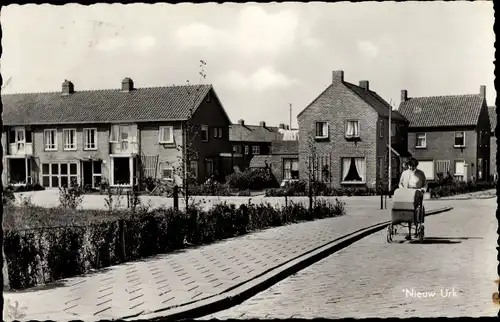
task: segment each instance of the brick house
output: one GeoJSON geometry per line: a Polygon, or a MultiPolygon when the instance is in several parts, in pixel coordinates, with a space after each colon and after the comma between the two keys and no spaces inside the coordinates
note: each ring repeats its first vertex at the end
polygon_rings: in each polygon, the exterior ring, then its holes
{"type": "Polygon", "coordinates": [[[231,123],[212,85],[159,87],[153,88],[135,88],[131,78],[124,78],[120,89],[76,91],[72,82],[64,81],[61,92],[41,93],[30,93],[2,95],[4,130],[2,141],[4,148],[4,171],[2,175],[3,184],[15,184],[38,183],[48,188],[60,187],[75,178],[82,185],[98,187],[101,181],[106,180],[113,186],[129,187],[145,177],[161,178],[167,181],[181,181],[174,169],[184,160],[185,150],[188,146],[198,150],[198,160],[191,160],[187,166],[194,172],[198,182],[202,182],[213,173],[230,171],[231,148],[228,129],[231,123]],[[189,128],[199,134],[189,139],[190,144],[186,144],[186,134],[189,128]]]}
{"type": "Polygon", "coordinates": [[[489,165],[490,172],[490,176],[497,177],[498,173],[497,172],[496,158],[497,150],[497,139],[495,135],[495,131],[497,122],[497,118],[496,107],[494,106],[490,106],[492,107],[488,107],[488,111],[490,120],[490,125],[491,129],[490,136],[490,167],[489,165]]]}
{"type": "Polygon", "coordinates": [[[269,155],[257,155],[252,158],[249,167],[252,168],[265,168],[266,164],[271,170],[274,176],[279,183],[286,181],[299,179],[299,167],[298,144],[298,139],[296,135],[293,135],[295,131],[286,130],[288,131],[283,132],[283,140],[276,140],[271,142],[271,150],[269,155]]]}
{"type": "Polygon", "coordinates": [[[280,140],[281,136],[280,131],[287,127],[283,124],[278,127],[267,126],[265,122],[261,121],[259,125],[249,125],[245,124],[244,120],[239,120],[237,124],[232,124],[229,129],[229,139],[232,145],[234,160],[234,165],[237,165],[241,171],[243,171],[248,168],[253,157],[260,155],[269,155],[271,151],[271,141],[280,140]]]}
{"type": "Polygon", "coordinates": [[[419,162],[419,166],[426,174],[427,178],[431,181],[436,179],[439,172],[445,174],[449,172],[458,180],[468,180],[475,179],[482,180],[488,178],[490,154],[490,137],[491,129],[489,115],[485,97],[486,87],[480,85],[480,94],[475,94],[409,98],[406,90],[402,90],[399,112],[410,121],[408,138],[410,151],[419,162]]]}
{"type": "MultiPolygon", "coordinates": [[[[344,71],[334,71],[332,77],[332,83],[298,115],[299,131],[299,168],[300,178],[306,180],[311,176],[317,180],[327,182],[333,187],[364,187],[375,188],[387,180],[389,148],[389,113],[392,109],[390,105],[375,92],[369,89],[369,81],[360,81],[359,86],[344,81],[344,71]]],[[[406,133],[408,122],[398,111],[392,110],[392,145],[391,149],[392,165],[392,181],[396,182],[401,171],[401,162],[408,157],[406,133]]]]}

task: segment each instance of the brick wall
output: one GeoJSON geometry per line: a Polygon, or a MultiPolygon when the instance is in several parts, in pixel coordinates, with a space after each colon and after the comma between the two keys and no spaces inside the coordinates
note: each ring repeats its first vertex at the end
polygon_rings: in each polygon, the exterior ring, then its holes
{"type": "Polygon", "coordinates": [[[230,173],[233,169],[228,169],[228,167],[223,165],[228,163],[221,161],[220,153],[232,153],[232,146],[229,140],[229,129],[230,121],[226,117],[221,103],[212,89],[209,94],[204,99],[201,105],[193,116],[192,124],[201,125],[208,125],[209,129],[208,142],[202,142],[200,133],[193,142],[193,147],[198,150],[199,161],[198,182],[201,183],[206,180],[205,161],[206,157],[212,159],[214,163],[214,172],[216,169],[220,176],[224,176],[230,173]],[[223,132],[222,138],[214,138],[214,128],[222,126],[223,132]]]}
{"type": "Polygon", "coordinates": [[[33,140],[33,155],[36,156],[33,167],[39,169],[39,175],[38,182],[42,183],[42,179],[41,164],[55,162],[68,162],[73,161],[78,163],[78,175],[81,176],[82,172],[80,168],[80,160],[88,158],[99,159],[103,159],[102,170],[102,178],[109,181],[109,134],[110,126],[101,124],[89,124],[83,125],[79,124],[77,125],[36,126],[32,126],[33,140]],[[83,150],[83,128],[97,128],[97,150],[83,150]],[[44,140],[44,129],[57,129],[57,151],[45,151],[44,140]],[[76,151],[64,151],[63,129],[76,129],[76,151]]]}
{"type": "Polygon", "coordinates": [[[233,146],[240,146],[241,156],[242,154],[241,161],[242,166],[241,170],[243,171],[249,167],[250,163],[251,160],[254,155],[252,152],[252,146],[259,146],[260,151],[259,155],[266,155],[271,154],[271,143],[269,142],[242,142],[232,141],[231,144],[231,150],[233,146]],[[248,146],[249,154],[245,154],[245,146],[248,146]]]}
{"type": "Polygon", "coordinates": [[[378,114],[373,108],[342,84],[336,84],[326,89],[298,118],[299,130],[299,168],[300,178],[307,180],[308,176],[307,167],[307,159],[310,151],[308,142],[314,138],[315,126],[315,121],[327,121],[329,125],[329,140],[322,142],[314,142],[318,155],[330,154],[332,158],[331,174],[333,187],[341,187],[341,157],[366,157],[366,185],[372,187],[376,182],[377,154],[376,143],[378,114]],[[361,141],[356,143],[346,141],[344,137],[345,127],[345,121],[350,119],[358,119],[360,123],[360,131],[361,141]]]}
{"type": "Polygon", "coordinates": [[[496,156],[497,152],[497,139],[494,135],[494,133],[492,133],[490,139],[490,174],[493,175],[497,174],[496,156]]]}
{"type": "MultiPolygon", "coordinates": [[[[474,129],[458,128],[454,128],[446,131],[439,131],[434,129],[430,130],[421,129],[417,130],[412,128],[408,136],[409,138],[409,151],[418,161],[445,160],[450,160],[450,169],[451,175],[455,173],[454,161],[464,161],[469,165],[468,172],[469,176],[472,175],[471,168],[472,163],[476,166],[477,148],[477,134],[474,129]],[[454,148],[455,136],[455,131],[465,131],[465,146],[463,149],[459,148],[454,148]],[[416,148],[416,133],[426,133],[426,148],[416,148]]],[[[474,165],[474,172],[476,167],[474,165]]]]}

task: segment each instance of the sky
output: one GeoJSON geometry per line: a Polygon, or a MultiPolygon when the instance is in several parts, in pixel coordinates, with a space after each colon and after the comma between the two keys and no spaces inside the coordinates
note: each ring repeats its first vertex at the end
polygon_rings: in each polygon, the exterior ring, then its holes
{"type": "Polygon", "coordinates": [[[270,125],[289,124],[292,103],[292,126],[297,127],[296,116],[330,84],[333,70],[343,70],[346,81],[356,84],[361,80],[369,80],[371,89],[396,106],[400,103],[401,89],[407,89],[409,97],[479,93],[480,85],[487,85],[487,103],[495,105],[496,93],[494,87],[494,11],[492,2],[475,2],[372,2],[241,4],[99,4],[88,6],[69,4],[63,6],[41,5],[10,5],[1,9],[0,18],[3,33],[0,71],[4,80],[3,93],[60,91],[62,82],[66,79],[73,82],[76,90],[120,88],[123,77],[133,78],[136,87],[147,87],[207,83],[211,83],[233,123],[243,118],[246,124],[258,124],[261,120],[270,125]],[[207,63],[202,70],[206,78],[200,77],[200,59],[207,63]]]}

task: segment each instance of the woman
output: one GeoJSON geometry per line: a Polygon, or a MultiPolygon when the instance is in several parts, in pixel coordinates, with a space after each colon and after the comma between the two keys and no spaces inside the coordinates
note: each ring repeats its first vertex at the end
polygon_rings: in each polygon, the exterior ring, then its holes
{"type": "MultiPolygon", "coordinates": [[[[414,209],[418,209],[418,206],[422,206],[425,191],[427,182],[424,172],[418,169],[417,170],[418,162],[415,158],[411,158],[408,163],[408,169],[403,172],[400,179],[399,187],[403,188],[416,189],[415,194],[414,205],[414,209]]],[[[407,240],[411,240],[411,223],[408,224],[409,232],[406,238],[407,240]]],[[[424,218],[423,214],[420,219],[423,223],[424,218]]]]}

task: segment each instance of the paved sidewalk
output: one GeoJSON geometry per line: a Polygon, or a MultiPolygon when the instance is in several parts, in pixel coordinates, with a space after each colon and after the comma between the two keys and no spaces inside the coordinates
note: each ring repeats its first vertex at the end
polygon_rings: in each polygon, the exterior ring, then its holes
{"type": "Polygon", "coordinates": [[[396,238],[403,243],[386,243],[386,230],[373,234],[293,275],[235,307],[202,318],[202,320],[214,318],[220,319],[279,318],[337,318],[396,317],[400,318],[419,317],[496,316],[500,307],[492,304],[492,294],[499,287],[493,282],[497,277],[497,220],[495,216],[496,199],[457,201],[450,204],[455,208],[449,212],[425,218],[426,238],[423,244],[406,242],[403,235],[396,238]],[[417,296],[416,292],[422,292],[425,296],[417,296]]]}
{"type": "MultiPolygon", "coordinates": [[[[363,228],[388,220],[390,216],[387,210],[368,210],[364,207],[348,207],[348,215],[274,228],[230,239],[217,243],[165,255],[161,255],[135,262],[131,262],[101,270],[89,276],[76,277],[54,283],[45,290],[29,290],[21,292],[4,292],[4,300],[17,301],[21,307],[25,307],[23,319],[35,319],[70,320],[74,319],[93,320],[119,318],[179,305],[213,296],[237,285],[243,283],[272,268],[283,264],[293,258],[301,255],[337,238],[363,228]]],[[[11,320],[8,316],[4,310],[5,320],[11,320]]]]}

